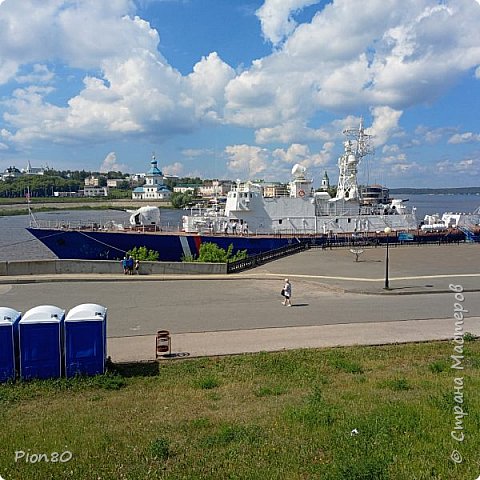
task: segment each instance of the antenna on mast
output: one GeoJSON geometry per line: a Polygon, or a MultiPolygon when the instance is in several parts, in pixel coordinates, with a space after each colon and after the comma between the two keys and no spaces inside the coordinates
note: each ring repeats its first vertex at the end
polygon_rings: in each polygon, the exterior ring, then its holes
{"type": "Polygon", "coordinates": [[[344,154],[340,157],[338,162],[339,170],[339,177],[336,198],[350,199],[359,198],[359,192],[357,180],[358,166],[362,158],[371,153],[373,150],[370,144],[371,135],[366,134],[363,125],[363,119],[362,117],[358,128],[352,128],[346,129],[342,132],[346,137],[344,144],[344,154]]]}

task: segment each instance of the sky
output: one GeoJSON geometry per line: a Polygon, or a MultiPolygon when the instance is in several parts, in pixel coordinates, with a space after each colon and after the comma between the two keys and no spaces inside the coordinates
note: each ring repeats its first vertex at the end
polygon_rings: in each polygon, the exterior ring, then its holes
{"type": "Polygon", "coordinates": [[[358,126],[361,120],[374,141],[374,154],[359,165],[359,183],[381,183],[389,187],[447,187],[480,186],[480,0],[215,0],[0,0],[0,172],[12,165],[18,168],[46,166],[58,170],[146,172],[153,152],[164,174],[210,178],[289,180],[294,163],[303,164],[318,187],[325,170],[334,185],[338,177],[338,157],[343,153],[344,129],[358,126]]]}

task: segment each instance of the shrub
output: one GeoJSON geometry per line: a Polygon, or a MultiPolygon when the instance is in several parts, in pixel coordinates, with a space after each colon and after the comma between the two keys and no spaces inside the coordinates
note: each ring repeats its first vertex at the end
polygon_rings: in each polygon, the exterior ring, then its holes
{"type": "Polygon", "coordinates": [[[219,263],[226,263],[242,259],[247,257],[247,250],[238,251],[233,255],[233,244],[230,244],[227,250],[226,250],[211,242],[205,242],[200,246],[198,258],[196,258],[190,255],[182,257],[182,261],[187,262],[219,263]]]}
{"type": "Polygon", "coordinates": [[[144,246],[140,247],[135,247],[127,252],[127,255],[129,255],[133,258],[142,261],[158,261],[159,256],[159,252],[153,250],[149,250],[144,246]]]}

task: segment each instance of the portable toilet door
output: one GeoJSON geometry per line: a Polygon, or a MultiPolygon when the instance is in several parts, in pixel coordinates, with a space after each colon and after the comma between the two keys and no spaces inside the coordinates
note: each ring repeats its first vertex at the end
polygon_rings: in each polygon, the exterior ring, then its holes
{"type": "Polygon", "coordinates": [[[18,339],[17,334],[18,322],[21,316],[21,313],[13,309],[6,307],[0,307],[0,382],[5,382],[9,380],[14,380],[16,375],[16,362],[18,354],[18,339]]]}
{"type": "Polygon", "coordinates": [[[41,305],[28,310],[19,322],[20,369],[20,377],[23,379],[31,379],[36,378],[43,379],[60,377],[62,372],[62,331],[65,311],[55,306],[47,305],[41,305]]]}
{"type": "Polygon", "coordinates": [[[81,304],[71,309],[68,313],[65,319],[65,328],[64,332],[65,336],[65,373],[67,378],[77,375],[92,375],[103,374],[105,371],[107,352],[106,345],[106,330],[107,308],[97,304],[81,304]]]}

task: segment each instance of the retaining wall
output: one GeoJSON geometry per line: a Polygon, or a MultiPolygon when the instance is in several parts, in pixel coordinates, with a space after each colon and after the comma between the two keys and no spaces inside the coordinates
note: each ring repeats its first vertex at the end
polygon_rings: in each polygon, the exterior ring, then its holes
{"type": "MultiPolygon", "coordinates": [[[[102,274],[123,274],[123,269],[120,261],[100,260],[66,260],[54,259],[52,260],[12,261],[4,262],[0,262],[0,276],[35,275],[72,274],[87,274],[91,273],[102,274]]],[[[140,262],[140,266],[139,273],[144,275],[153,274],[200,274],[204,275],[213,274],[227,274],[227,264],[223,263],[154,262],[140,262]]]]}

